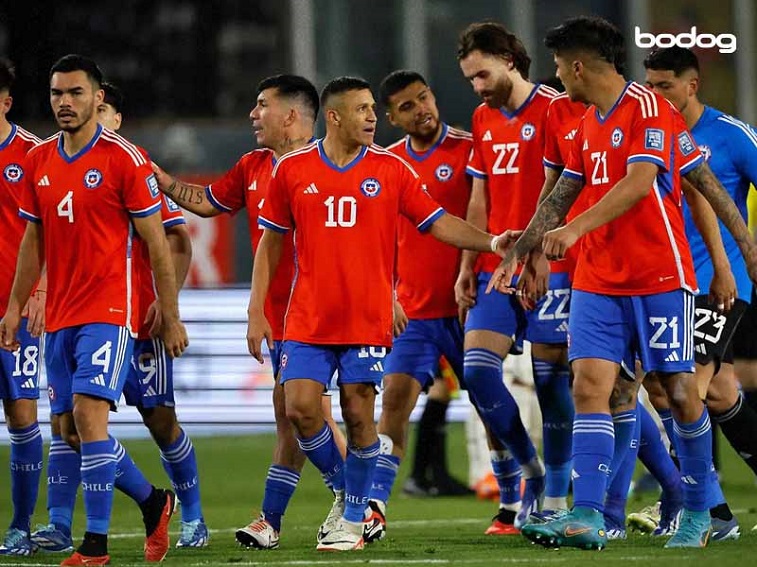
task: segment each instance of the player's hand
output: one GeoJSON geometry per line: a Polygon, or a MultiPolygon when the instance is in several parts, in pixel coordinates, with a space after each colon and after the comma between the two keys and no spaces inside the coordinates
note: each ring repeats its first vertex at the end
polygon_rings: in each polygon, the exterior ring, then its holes
{"type": "Polygon", "coordinates": [[[537,301],[546,295],[549,289],[550,268],[550,264],[543,252],[537,251],[532,251],[529,255],[525,267],[533,273],[536,286],[535,301],[537,301]]]}
{"type": "Polygon", "coordinates": [[[154,162],[151,162],[152,169],[158,183],[160,189],[163,190],[171,185],[174,179],[154,162]]]}
{"type": "Polygon", "coordinates": [[[43,289],[42,291],[37,291],[31,295],[22,313],[22,317],[28,317],[27,330],[31,336],[37,338],[41,336],[44,331],[45,313],[46,293],[43,289]]]}
{"type": "Polygon", "coordinates": [[[462,328],[464,329],[468,314],[469,310],[469,309],[458,306],[458,320],[462,328]]]}
{"type": "Polygon", "coordinates": [[[21,319],[20,312],[8,310],[0,322],[0,348],[12,352],[16,351],[21,346],[17,338],[18,332],[20,327],[21,319]]]}
{"type": "Polygon", "coordinates": [[[504,258],[497,267],[493,273],[486,289],[486,294],[491,293],[492,290],[496,290],[501,293],[508,294],[512,294],[516,292],[516,288],[512,286],[512,280],[518,265],[518,260],[514,257],[510,259],[504,258]]]}
{"type": "Polygon", "coordinates": [[[262,341],[265,340],[270,352],[273,348],[272,331],[271,327],[263,313],[258,311],[248,311],[248,324],[247,337],[248,349],[251,355],[263,365],[264,359],[262,352],[262,341]]]}
{"type": "Polygon", "coordinates": [[[524,310],[529,311],[533,309],[536,305],[536,288],[537,290],[535,273],[527,263],[524,266],[518,279],[516,286],[516,296],[519,303],[524,310]]]}
{"type": "Polygon", "coordinates": [[[542,247],[545,255],[548,260],[560,260],[564,258],[568,248],[574,245],[580,236],[576,230],[569,224],[549,231],[544,235],[542,247]]]}
{"type": "Polygon", "coordinates": [[[711,305],[715,305],[720,312],[728,312],[733,307],[738,291],[734,277],[729,266],[726,268],[715,269],[710,286],[709,296],[708,300],[711,305]]]}
{"type": "Polygon", "coordinates": [[[476,302],[477,292],[477,285],[478,285],[476,273],[471,268],[461,268],[457,279],[454,288],[456,302],[461,309],[467,310],[474,306],[476,302]]]}
{"type": "Polygon", "coordinates": [[[407,327],[408,323],[408,318],[401,305],[397,300],[394,300],[393,323],[393,331],[394,337],[398,337],[404,332],[407,327]]]}
{"type": "Polygon", "coordinates": [[[148,332],[150,337],[154,338],[159,335],[162,324],[162,313],[160,307],[159,301],[156,299],[148,308],[144,322],[144,325],[149,326],[149,330],[148,332]]]}
{"type": "Polygon", "coordinates": [[[495,253],[501,257],[504,257],[514,245],[523,232],[522,230],[507,230],[496,237],[496,249],[495,253]]]}
{"type": "Polygon", "coordinates": [[[176,358],[180,357],[187,347],[189,343],[186,329],[182,322],[176,316],[168,317],[164,313],[162,316],[162,321],[160,337],[163,341],[166,350],[172,358],[176,358]]]}

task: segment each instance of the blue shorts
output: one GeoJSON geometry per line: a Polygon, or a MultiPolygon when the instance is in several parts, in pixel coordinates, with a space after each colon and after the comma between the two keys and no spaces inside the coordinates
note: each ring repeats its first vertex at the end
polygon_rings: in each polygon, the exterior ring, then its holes
{"type": "Polygon", "coordinates": [[[283,341],[273,341],[273,347],[269,352],[273,373],[274,380],[277,378],[281,369],[281,363],[282,347],[283,341]]]}
{"type": "Polygon", "coordinates": [[[338,372],[336,385],[366,383],[380,386],[383,377],[385,359],[388,351],[386,347],[367,346],[363,347],[328,345],[317,345],[285,340],[282,346],[280,381],[282,385],[289,379],[310,379],[323,384],[324,389],[328,389],[334,373],[338,372]]]}
{"type": "Polygon", "coordinates": [[[484,330],[495,332],[510,337],[514,342],[514,346],[521,344],[527,326],[527,316],[514,294],[503,294],[496,291],[486,294],[486,288],[491,278],[492,273],[482,272],[478,274],[478,282],[476,304],[469,310],[465,325],[465,332],[484,330]]]}
{"type": "Polygon", "coordinates": [[[134,345],[134,341],[127,328],[110,324],[94,323],[66,328],[45,334],[45,357],[51,413],[57,415],[73,411],[73,394],[84,394],[109,401],[115,406],[121,395],[129,370],[134,345]]]}
{"type": "Polygon", "coordinates": [[[567,344],[568,320],[570,308],[571,287],[568,273],[551,273],[549,280],[549,289],[546,295],[539,300],[535,308],[527,313],[528,320],[525,337],[530,343],[545,344],[567,344]]]}
{"type": "Polygon", "coordinates": [[[572,294],[569,325],[569,361],[584,358],[596,358],[608,360],[619,364],[633,377],[635,358],[639,358],[646,372],[656,371],[664,373],[694,372],[694,296],[688,292],[680,289],[669,292],[644,296],[610,296],[574,290],[572,294]]]}
{"type": "Polygon", "coordinates": [[[19,349],[13,353],[0,349],[0,400],[39,399],[39,339],[31,336],[27,330],[28,319],[24,318],[21,322],[21,326],[18,333],[19,349]]]}
{"type": "Polygon", "coordinates": [[[438,374],[440,356],[444,355],[452,367],[457,377],[461,380],[463,375],[463,332],[457,317],[449,317],[423,320],[411,318],[404,332],[394,340],[393,347],[385,362],[384,369],[386,374],[409,374],[419,382],[422,388],[428,388],[438,374]]]}
{"type": "Polygon", "coordinates": [[[128,374],[123,389],[124,398],[127,405],[148,408],[152,408],[160,406],[175,407],[173,384],[173,359],[167,355],[163,341],[158,338],[155,339],[138,339],[134,341],[134,347],[128,374]]]}

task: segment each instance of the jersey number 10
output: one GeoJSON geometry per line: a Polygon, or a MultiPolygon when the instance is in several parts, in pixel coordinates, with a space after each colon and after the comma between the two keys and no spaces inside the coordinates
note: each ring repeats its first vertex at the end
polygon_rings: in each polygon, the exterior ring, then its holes
{"type": "Polygon", "coordinates": [[[335,201],[335,198],[332,196],[327,198],[324,203],[327,208],[327,219],[325,223],[325,227],[342,227],[349,228],[354,226],[356,222],[357,202],[355,198],[351,196],[344,196],[335,201]]]}

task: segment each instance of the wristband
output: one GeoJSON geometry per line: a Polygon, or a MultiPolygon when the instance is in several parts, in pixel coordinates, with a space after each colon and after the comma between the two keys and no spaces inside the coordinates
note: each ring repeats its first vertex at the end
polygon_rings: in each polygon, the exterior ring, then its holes
{"type": "Polygon", "coordinates": [[[496,253],[497,251],[498,244],[501,237],[498,234],[497,236],[493,236],[493,237],[490,244],[491,248],[491,252],[496,253]]]}

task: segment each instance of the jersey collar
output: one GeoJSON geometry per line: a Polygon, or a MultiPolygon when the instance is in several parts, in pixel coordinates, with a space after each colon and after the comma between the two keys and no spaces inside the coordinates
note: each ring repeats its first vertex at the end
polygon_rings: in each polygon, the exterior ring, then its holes
{"type": "Polygon", "coordinates": [[[95,144],[99,138],[103,128],[98,122],[96,131],[91,140],[78,152],[72,156],[69,157],[64,150],[63,145],[63,138],[62,131],[59,135],[58,142],[58,151],[60,156],[68,163],[72,163],[91,149],[95,144]]]}
{"type": "Polygon", "coordinates": [[[595,105],[595,113],[597,121],[601,124],[604,124],[618,106],[623,99],[629,87],[633,81],[628,81],[625,86],[620,95],[613,105],[604,117],[601,116],[598,110],[595,105]]]}
{"type": "Polygon", "coordinates": [[[14,123],[10,123],[11,127],[10,133],[6,139],[0,143],[0,150],[5,149],[13,140],[16,134],[17,130],[17,125],[14,123]]]}
{"type": "Polygon", "coordinates": [[[517,108],[510,114],[504,107],[500,107],[501,113],[509,119],[512,119],[525,109],[534,97],[540,85],[536,84],[533,88],[526,100],[517,108]]]}
{"type": "Polygon", "coordinates": [[[427,159],[442,143],[447,136],[448,128],[447,123],[442,123],[442,131],[437,141],[426,151],[420,154],[414,151],[411,146],[410,135],[406,136],[405,148],[408,155],[416,161],[421,162],[427,159]]]}
{"type": "Polygon", "coordinates": [[[323,147],[323,137],[317,141],[317,146],[319,155],[325,164],[331,168],[341,173],[344,173],[356,165],[366,154],[369,146],[364,146],[355,158],[350,162],[344,166],[340,167],[333,163],[328,157],[323,147]]]}

